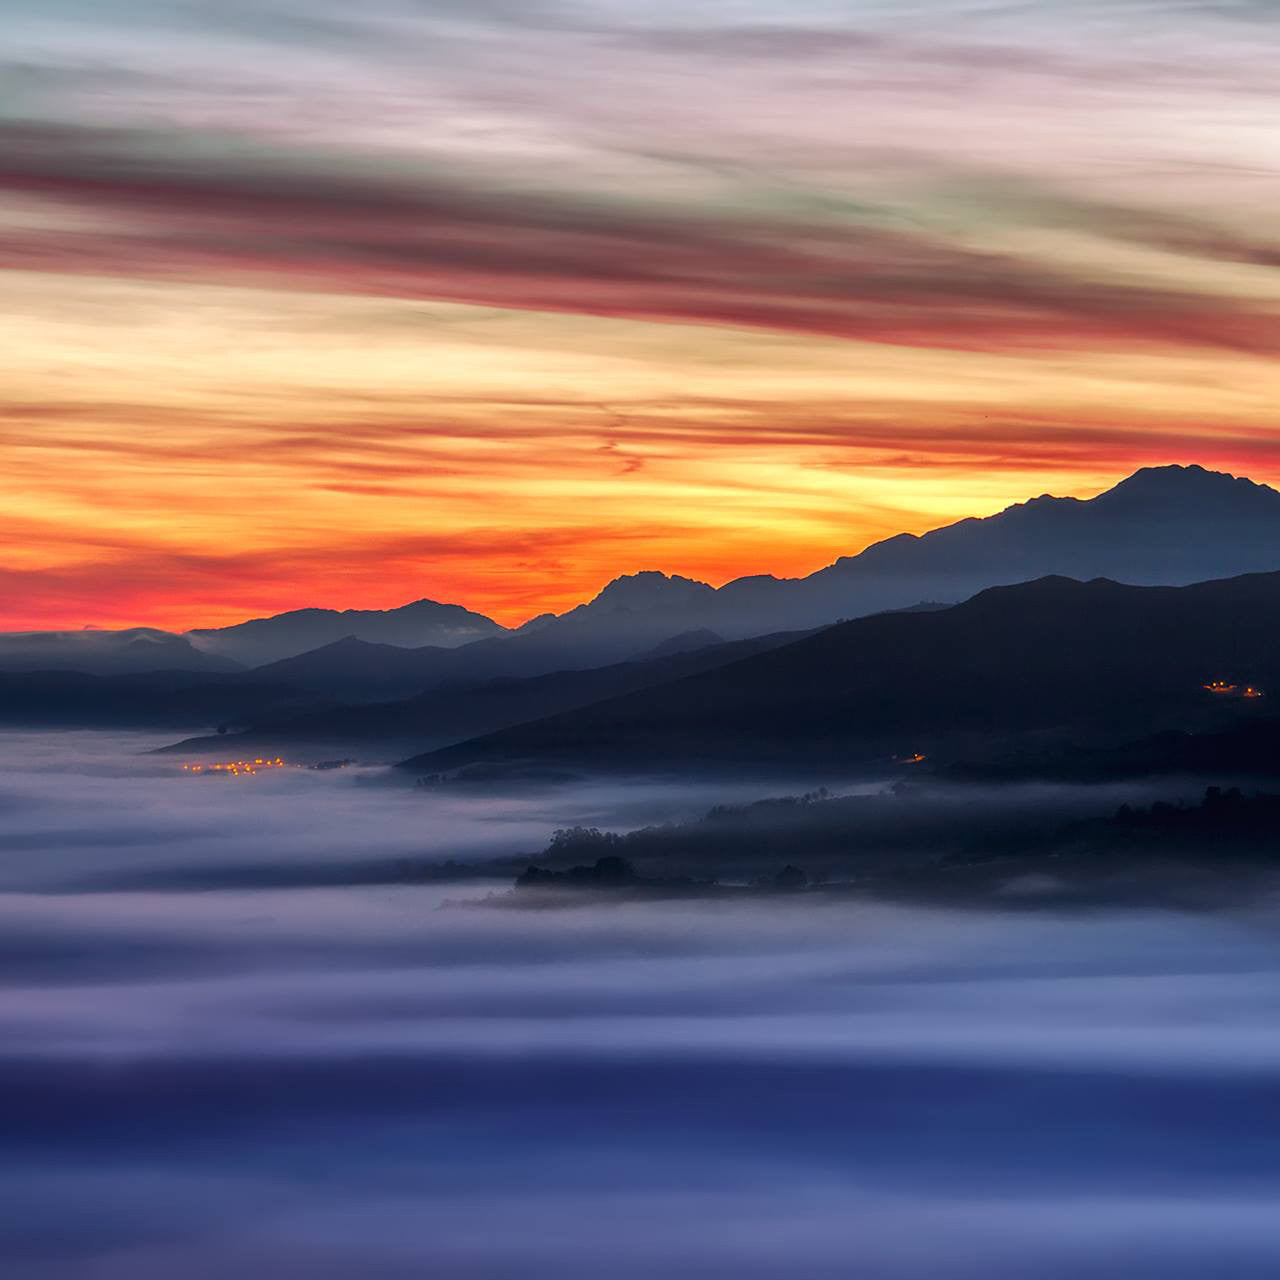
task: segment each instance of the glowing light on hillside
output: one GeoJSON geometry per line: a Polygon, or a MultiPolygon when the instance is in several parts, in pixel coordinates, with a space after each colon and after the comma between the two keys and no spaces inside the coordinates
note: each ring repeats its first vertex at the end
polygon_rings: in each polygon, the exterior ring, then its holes
{"type": "Polygon", "coordinates": [[[183,771],[194,774],[215,773],[232,777],[251,776],[261,771],[291,767],[281,757],[269,758],[258,757],[253,759],[243,759],[231,761],[204,763],[185,763],[181,766],[183,771]]]}
{"type": "Polygon", "coordinates": [[[1202,685],[1205,690],[1215,695],[1245,699],[1257,699],[1265,696],[1262,690],[1252,685],[1240,685],[1218,679],[1202,685]]]}

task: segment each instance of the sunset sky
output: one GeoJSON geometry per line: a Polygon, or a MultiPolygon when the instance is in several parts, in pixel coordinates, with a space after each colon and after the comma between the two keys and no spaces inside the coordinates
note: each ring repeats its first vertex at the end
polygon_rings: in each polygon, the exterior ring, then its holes
{"type": "Polygon", "coordinates": [[[1280,481],[1280,230],[1280,18],[1271,4],[1112,0],[1006,4],[935,0],[361,0],[0,0],[0,263],[5,269],[0,356],[0,627],[197,626],[305,605],[385,607],[423,596],[466,604],[509,623],[589,597],[615,574],[656,567],[718,583],[745,572],[807,573],[884,535],[993,511],[1041,491],[1090,495],[1146,462],[1188,461],[1280,481]]]}

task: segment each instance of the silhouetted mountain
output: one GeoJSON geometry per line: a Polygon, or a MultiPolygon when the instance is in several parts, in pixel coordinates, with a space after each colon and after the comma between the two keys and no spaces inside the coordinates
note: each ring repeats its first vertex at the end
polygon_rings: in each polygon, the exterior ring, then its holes
{"type": "Polygon", "coordinates": [[[1177,465],[1142,469],[1099,496],[1085,500],[1044,495],[984,519],[970,518],[921,535],[901,534],[875,544],[803,579],[780,579],[766,575],[739,578],[708,594],[687,594],[670,613],[682,623],[709,627],[728,637],[784,627],[809,627],[931,601],[956,602],[987,588],[1056,575],[1085,580],[1101,577],[1138,585],[1183,585],[1205,580],[1280,569],[1280,491],[1226,474],[1177,465]]]}
{"type": "Polygon", "coordinates": [[[430,646],[449,648],[505,633],[505,629],[491,619],[453,604],[442,604],[424,599],[391,610],[359,610],[301,609],[221,628],[196,629],[186,634],[204,652],[225,656],[246,665],[257,666],[297,655],[346,638],[404,647],[430,646]]]}
{"type": "Polygon", "coordinates": [[[1127,735],[1174,727],[1204,727],[1266,704],[1264,699],[1237,702],[1202,687],[1214,678],[1280,689],[1280,574],[1264,574],[1184,587],[1129,587],[1102,579],[1084,583],[1057,577],[983,592],[966,603],[942,611],[882,614],[835,626],[790,645],[657,688],[496,733],[406,762],[419,771],[438,771],[479,761],[536,760],[652,768],[749,761],[780,767],[819,763],[838,768],[893,754],[923,752],[999,736],[1067,733],[1127,735]]]}
{"type": "Polygon", "coordinates": [[[394,610],[380,611],[305,609],[222,628],[198,629],[181,635],[154,628],[13,633],[0,633],[0,670],[75,670],[95,674],[139,673],[159,670],[232,671],[265,665],[350,638],[388,647],[431,646],[443,650],[506,633],[506,629],[487,618],[459,607],[421,600],[394,610]]]}
{"type": "MultiPolygon", "coordinates": [[[[649,571],[618,577],[606,585],[593,599],[543,623],[534,631],[512,638],[511,643],[531,656],[527,661],[545,663],[554,651],[572,658],[575,665],[613,661],[632,656],[691,631],[704,630],[701,620],[706,612],[715,610],[716,590],[707,584],[674,575],[649,571]],[[534,658],[533,654],[547,654],[548,658],[534,658]]],[[[780,626],[761,629],[775,631],[787,628],[784,618],[780,626]]]]}
{"type": "MultiPolygon", "coordinates": [[[[1193,465],[1142,469],[1091,500],[1042,496],[984,519],[969,519],[917,536],[902,533],[801,579],[747,576],[717,588],[686,578],[650,571],[614,578],[594,599],[558,616],[542,614],[512,631],[458,606],[422,601],[387,611],[305,609],[223,628],[199,629],[182,638],[155,631],[63,633],[0,637],[0,669],[73,669],[107,671],[228,666],[220,658],[261,667],[348,640],[414,651],[415,658],[356,646],[315,659],[304,678],[318,683],[327,670],[336,683],[322,691],[346,696],[383,697],[504,676],[529,676],[616,663],[690,633],[710,632],[729,639],[816,627],[886,611],[921,608],[920,600],[954,602],[995,585],[1012,584],[1048,575],[1171,586],[1280,567],[1280,492],[1193,465]]],[[[294,678],[288,671],[273,671],[273,678],[294,678]]]]}
{"type": "Polygon", "coordinates": [[[1041,496],[984,519],[968,519],[919,536],[903,534],[875,544],[803,579],[746,576],[719,587],[653,571],[622,576],[609,583],[593,600],[508,639],[511,647],[500,655],[479,647],[466,660],[467,674],[523,674],[616,661],[690,631],[708,630],[729,639],[793,629],[807,629],[886,611],[935,608],[920,601],[954,603],[988,588],[1056,575],[1088,580],[1099,577],[1140,585],[1180,585],[1247,573],[1280,570],[1280,491],[1196,466],[1144,468],[1093,500],[1041,496]]]}
{"type": "Polygon", "coordinates": [[[153,628],[134,628],[120,631],[97,630],[0,633],[0,671],[75,671],[103,675],[169,670],[220,672],[240,670],[240,664],[226,657],[205,653],[197,649],[184,637],[153,628]]]}
{"type": "Polygon", "coordinates": [[[281,684],[207,672],[165,671],[101,676],[74,671],[0,673],[0,724],[29,726],[122,727],[188,728],[200,725],[236,725],[263,714],[285,715],[322,707],[325,700],[281,684]]]}
{"type": "MultiPolygon", "coordinates": [[[[233,745],[240,750],[292,747],[303,744],[335,751],[358,749],[395,760],[411,750],[424,750],[676,679],[796,640],[796,632],[715,645],[597,668],[521,678],[504,677],[466,686],[442,688],[404,700],[345,707],[287,717],[258,717],[247,732],[228,738],[193,739],[172,749],[193,752],[233,745]]],[[[302,662],[325,655],[325,650],[275,666],[279,670],[289,666],[296,675],[302,662]]],[[[357,642],[345,641],[334,647],[339,663],[357,642]]],[[[253,675],[261,678],[271,669],[266,667],[253,675]]],[[[395,650],[396,655],[412,655],[415,651],[395,650]]]]}
{"type": "Polygon", "coordinates": [[[556,616],[553,612],[545,612],[529,619],[512,630],[511,634],[516,635],[537,630],[555,620],[556,616]]]}
{"type": "Polygon", "coordinates": [[[684,632],[667,639],[637,655],[637,660],[665,657],[676,654],[689,652],[715,645],[724,643],[724,638],[710,630],[702,628],[684,632]]]}
{"type": "Polygon", "coordinates": [[[349,639],[259,668],[259,674],[341,698],[363,700],[386,699],[430,690],[468,686],[498,678],[523,678],[573,670],[581,670],[628,661],[684,634],[685,640],[676,642],[676,650],[698,646],[698,640],[719,641],[719,636],[689,637],[680,614],[681,602],[697,596],[697,584],[655,573],[617,580],[590,602],[560,616],[538,619],[538,625],[450,649],[433,646],[405,650],[349,639]],[[648,603],[654,612],[636,612],[648,603]]]}
{"type": "Polygon", "coordinates": [[[348,637],[305,653],[255,668],[255,676],[285,683],[342,700],[361,702],[386,700],[415,694],[436,683],[454,665],[465,648],[453,650],[432,646],[410,649],[348,637]]]}

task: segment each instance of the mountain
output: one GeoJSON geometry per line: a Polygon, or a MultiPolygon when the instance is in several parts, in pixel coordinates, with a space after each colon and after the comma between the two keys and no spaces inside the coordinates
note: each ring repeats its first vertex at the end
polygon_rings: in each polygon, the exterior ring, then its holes
{"type": "Polygon", "coordinates": [[[202,652],[226,657],[248,666],[258,666],[300,654],[349,637],[372,643],[409,647],[433,646],[447,649],[504,633],[506,629],[491,619],[458,606],[422,599],[389,611],[361,610],[301,609],[220,628],[204,628],[187,632],[188,639],[202,652]]]}
{"type": "Polygon", "coordinates": [[[455,605],[422,600],[388,611],[303,609],[220,628],[197,629],[181,635],[153,628],[13,633],[0,633],[0,671],[73,670],[102,675],[168,670],[226,672],[278,662],[350,638],[385,647],[428,646],[443,650],[506,634],[506,629],[488,618],[455,605]]]}
{"type": "Polygon", "coordinates": [[[271,676],[341,697],[385,698],[504,676],[525,677],[621,662],[691,633],[733,639],[816,627],[886,611],[918,608],[921,601],[955,603],[985,589],[1053,575],[1085,580],[1101,577],[1138,585],[1177,585],[1280,568],[1280,491],[1195,465],[1144,468],[1091,500],[1043,495],[989,517],[967,519],[918,536],[905,533],[874,544],[804,578],[742,577],[717,588],[692,579],[653,571],[618,576],[589,601],[558,616],[544,613],[512,631],[462,607],[423,600],[389,611],[306,609],[180,636],[150,630],[0,636],[0,670],[69,669],[103,672],[155,669],[227,669],[235,664],[264,667],[321,651],[300,673],[272,667],[271,676]],[[356,642],[342,650],[325,649],[346,640],[356,642]]]}
{"type": "Polygon", "coordinates": [[[367,702],[399,698],[418,693],[440,681],[459,660],[467,647],[447,649],[434,646],[412,649],[347,637],[305,653],[275,661],[254,669],[254,676],[350,702],[367,702]]]}
{"type": "MultiPolygon", "coordinates": [[[[334,708],[286,716],[259,716],[245,733],[189,740],[170,749],[186,752],[314,748],[327,755],[355,751],[396,760],[410,750],[423,750],[656,685],[774,648],[798,638],[796,632],[689,648],[604,667],[558,672],[523,678],[504,677],[459,687],[446,687],[403,700],[334,708]]],[[[347,653],[356,642],[346,641],[330,648],[347,653]]]]}
{"type": "Polygon", "coordinates": [[[1190,465],[1143,468],[1091,500],[1041,496],[986,518],[967,519],[922,535],[898,534],[799,580],[759,576],[736,579],[721,587],[652,571],[623,576],[609,583],[594,599],[540,625],[535,631],[465,648],[455,665],[431,660],[428,678],[441,681],[495,674],[526,674],[614,662],[688,632],[708,631],[728,639],[817,627],[883,612],[926,608],[920,602],[956,603],[989,588],[1053,575],[1087,581],[1098,577],[1139,585],[1177,585],[1280,569],[1280,492],[1248,480],[1190,465]]]}
{"type": "Polygon", "coordinates": [[[638,655],[638,659],[658,658],[702,649],[708,646],[724,643],[724,638],[716,633],[704,627],[676,634],[638,655]]]}
{"type": "Polygon", "coordinates": [[[182,671],[155,671],[101,676],[77,671],[35,671],[17,673],[0,671],[0,723],[11,726],[110,727],[189,729],[196,726],[242,725],[252,716],[298,714],[306,708],[317,709],[325,705],[324,699],[267,681],[257,681],[234,674],[182,671]]]}
{"type": "MultiPolygon", "coordinates": [[[[704,617],[715,611],[716,589],[705,583],[656,571],[644,571],[614,578],[593,599],[558,616],[540,620],[538,626],[511,638],[511,647],[530,655],[557,652],[569,655],[580,665],[587,659],[602,662],[618,660],[690,633],[713,630],[702,625],[704,617]]],[[[768,626],[752,634],[783,629],[768,626]]],[[[530,657],[525,664],[543,661],[530,657]]]]}
{"type": "Polygon", "coordinates": [[[1007,742],[1065,733],[1118,740],[1167,728],[1202,728],[1252,713],[1267,702],[1213,694],[1203,686],[1215,679],[1280,691],[1280,572],[1179,587],[1132,587],[1101,579],[1083,583],[1058,576],[986,591],[949,610],[886,613],[831,627],[789,645],[661,686],[478,738],[405,762],[412,770],[435,772],[480,762],[525,760],[662,770],[751,762],[783,771],[794,765],[843,771],[895,755],[953,750],[978,742],[1007,742]]]}
{"type": "Polygon", "coordinates": [[[438,688],[467,686],[497,678],[525,678],[615,664],[644,656],[661,656],[671,650],[652,652],[669,643],[681,651],[724,641],[718,634],[682,625],[682,603],[713,593],[712,587],[654,572],[618,578],[591,601],[559,616],[542,616],[517,630],[452,648],[433,646],[406,649],[348,637],[312,651],[258,667],[258,675],[339,698],[357,701],[391,699],[438,688]]]}
{"type": "Polygon", "coordinates": [[[1091,500],[1041,496],[986,518],[966,519],[922,535],[898,534],[803,578],[743,577],[719,587],[651,570],[616,578],[590,601],[557,617],[539,618],[537,627],[466,648],[457,668],[431,660],[431,679],[478,678],[486,674],[528,674],[617,661],[686,633],[709,631],[726,639],[812,628],[882,612],[924,608],[923,601],[951,604],[991,587],[1056,575],[1087,581],[1099,577],[1139,585],[1177,585],[1280,569],[1280,492],[1248,480],[1192,466],[1145,467],[1091,500]]]}
{"type": "Polygon", "coordinates": [[[1042,495],[986,518],[969,518],[921,535],[899,534],[800,579],[781,579],[766,575],[743,577],[702,593],[685,592],[666,609],[674,626],[708,627],[729,638],[783,628],[803,628],[931,601],[955,603],[991,586],[1008,585],[1054,574],[1086,581],[1100,576],[1137,585],[1184,585],[1206,580],[1280,569],[1280,492],[1248,480],[1194,466],[1169,465],[1142,469],[1091,500],[1042,495]]]}
{"type": "Polygon", "coordinates": [[[202,652],[181,636],[151,628],[135,628],[121,631],[96,630],[0,633],[0,672],[75,671],[104,675],[173,670],[192,672],[226,672],[240,669],[240,664],[226,657],[202,652]]]}

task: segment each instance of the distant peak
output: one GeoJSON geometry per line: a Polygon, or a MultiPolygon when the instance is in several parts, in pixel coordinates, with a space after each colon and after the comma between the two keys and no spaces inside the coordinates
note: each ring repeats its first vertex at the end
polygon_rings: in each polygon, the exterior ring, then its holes
{"type": "Polygon", "coordinates": [[[363,650],[374,646],[354,635],[348,635],[319,648],[323,650],[332,653],[363,650]]]}
{"type": "Polygon", "coordinates": [[[657,645],[636,655],[634,660],[655,659],[674,656],[710,646],[724,643],[724,637],[708,628],[698,628],[689,630],[673,636],[657,645]]]}
{"type": "Polygon", "coordinates": [[[1235,490],[1258,490],[1266,488],[1246,478],[1219,471],[1211,471],[1198,464],[1166,464],[1140,468],[1101,496],[1122,493],[1181,493],[1235,490]]]}
{"type": "Polygon", "coordinates": [[[539,630],[557,619],[557,615],[552,612],[544,612],[528,619],[514,628],[514,633],[519,634],[539,630]]]}
{"type": "MultiPolygon", "coordinates": [[[[450,602],[433,600],[425,597],[417,599],[399,607],[380,612],[430,611],[471,612],[464,606],[450,602]]],[[[346,612],[362,612],[359,610],[347,610],[346,612]]]]}
{"type": "Polygon", "coordinates": [[[650,570],[616,577],[591,601],[591,605],[640,611],[662,606],[683,603],[712,593],[713,589],[708,584],[676,575],[668,575],[660,571],[650,570]]]}

